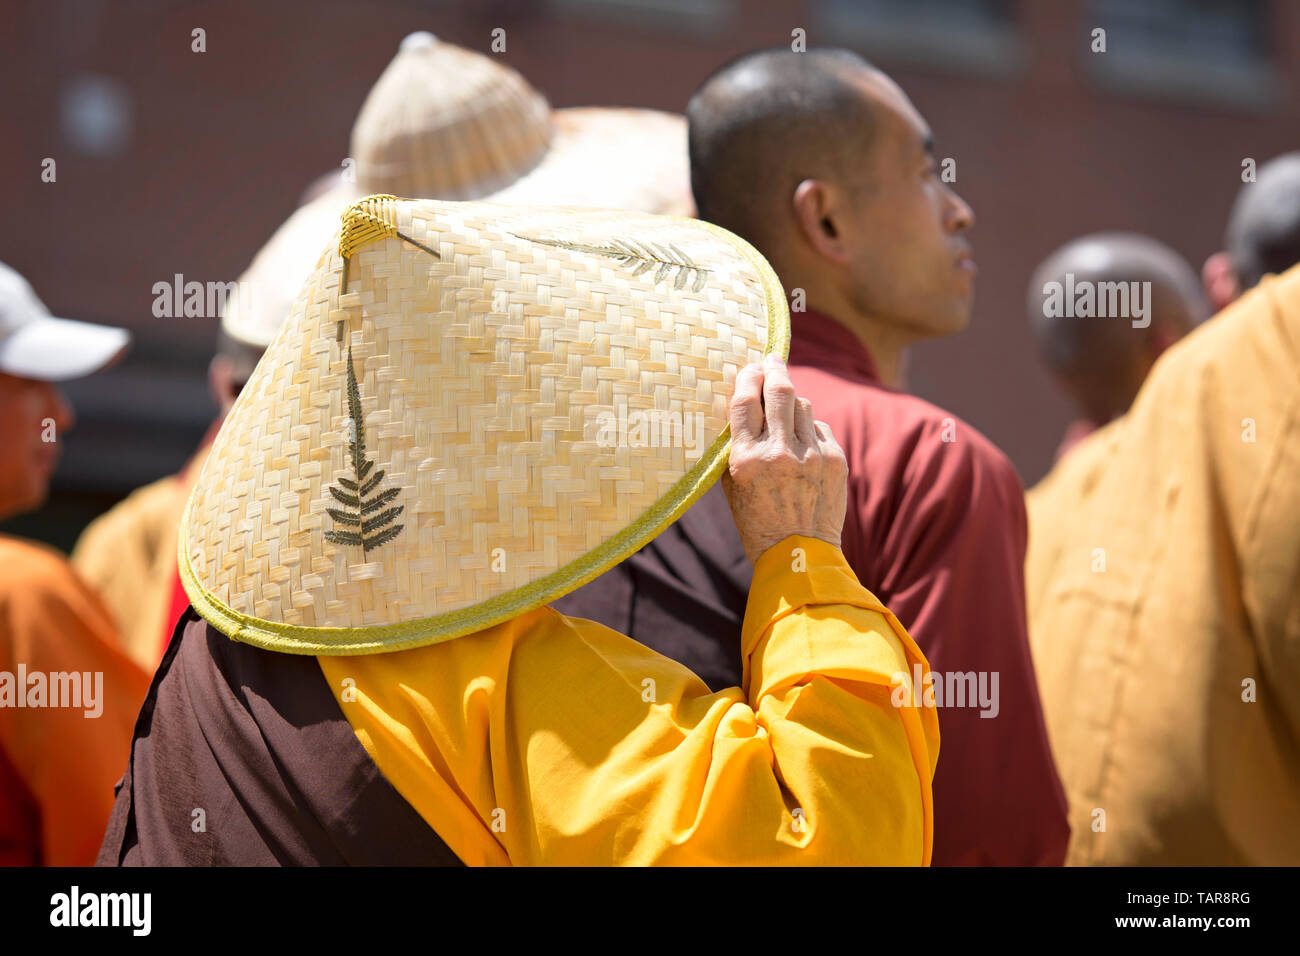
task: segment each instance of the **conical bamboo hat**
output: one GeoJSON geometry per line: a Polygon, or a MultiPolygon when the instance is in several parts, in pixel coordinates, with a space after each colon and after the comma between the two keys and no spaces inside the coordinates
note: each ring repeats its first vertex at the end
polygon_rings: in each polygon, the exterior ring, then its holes
{"type": "Polygon", "coordinates": [[[351,206],[212,446],[182,520],[178,557],[182,580],[196,610],[225,634],[266,649],[303,654],[368,654],[420,646],[475,632],[555,599],[617,564],[678,517],[722,473],[728,453],[727,405],[737,371],[771,351],[785,356],[790,332],[784,292],[767,262],[740,238],[703,222],[619,211],[407,200],[375,195],[351,206]]]}
{"type": "Polygon", "coordinates": [[[319,254],[319,234],[334,227],[343,209],[369,194],[384,193],[449,200],[479,200],[524,205],[577,205],[687,216],[694,210],[690,189],[686,122],[682,116],[644,109],[586,107],[551,110],[544,96],[515,71],[492,57],[448,43],[423,32],[409,35],[367,97],[352,130],[353,182],[342,182],[297,210],[263,246],[239,280],[242,295],[230,298],[222,315],[222,329],[239,341],[263,348],[270,342],[319,254]]]}
{"type": "Polygon", "coordinates": [[[545,97],[517,72],[495,58],[439,40],[423,31],[409,36],[369,93],[353,126],[351,141],[357,184],[362,190],[455,200],[475,199],[509,185],[536,166],[550,150],[552,134],[549,106],[545,97]]]}
{"type": "Polygon", "coordinates": [[[585,107],[551,110],[545,96],[495,55],[487,55],[442,41],[425,31],[405,37],[398,52],[371,90],[353,126],[350,143],[356,181],[339,185],[330,198],[337,203],[331,214],[368,194],[383,193],[448,200],[474,200],[537,205],[582,205],[684,215],[692,209],[685,117],[648,109],[585,107]]]}

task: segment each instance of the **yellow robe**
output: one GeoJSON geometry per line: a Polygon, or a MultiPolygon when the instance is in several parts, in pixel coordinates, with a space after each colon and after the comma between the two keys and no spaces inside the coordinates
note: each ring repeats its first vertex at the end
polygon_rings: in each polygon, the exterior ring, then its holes
{"type": "Polygon", "coordinates": [[[859,584],[838,550],[819,540],[793,537],[763,554],[756,566],[743,628],[743,686],[714,693],[688,669],[603,626],[541,608],[477,634],[414,650],[365,656],[318,658],[321,669],[364,747],[388,779],[463,861],[470,864],[929,864],[932,840],[931,783],[940,742],[935,708],[910,689],[915,666],[928,671],[925,659],[893,615],[859,584]]]}
{"type": "Polygon", "coordinates": [[[1078,545],[1071,539],[1070,532],[1075,509],[1092,496],[1114,457],[1123,419],[1120,418],[1093,432],[1078,442],[1059,460],[1050,473],[1025,493],[1029,527],[1029,537],[1026,558],[1026,600],[1028,620],[1032,623],[1042,607],[1065,562],[1072,563],[1077,560],[1078,545]]]}
{"type": "Polygon", "coordinates": [[[1029,497],[1031,526],[1027,573],[1031,642],[1049,734],[1070,804],[1071,864],[1300,864],[1300,273],[1300,266],[1262,284],[1167,352],[1153,370],[1127,415],[1076,447],[1029,497]]]}
{"type": "Polygon", "coordinates": [[[206,443],[181,473],[161,479],[139,489],[89,524],[79,538],[70,558],[74,570],[99,595],[112,616],[123,650],[140,666],[152,674],[161,658],[177,574],[177,540],[180,518],[209,447],[206,443]]]}

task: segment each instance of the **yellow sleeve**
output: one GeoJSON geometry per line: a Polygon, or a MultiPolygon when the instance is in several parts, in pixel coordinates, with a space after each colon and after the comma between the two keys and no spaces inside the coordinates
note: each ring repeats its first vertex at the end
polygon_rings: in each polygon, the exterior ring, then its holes
{"type": "Polygon", "coordinates": [[[433,646],[391,654],[318,658],[325,677],[363,745],[387,778],[464,862],[472,864],[929,864],[932,839],[931,783],[939,742],[936,712],[910,693],[915,669],[929,666],[895,617],[859,584],[838,549],[816,539],[792,537],[766,552],[756,565],[743,631],[744,686],[715,693],[686,668],[602,626],[542,608],[480,633],[433,646]]]}

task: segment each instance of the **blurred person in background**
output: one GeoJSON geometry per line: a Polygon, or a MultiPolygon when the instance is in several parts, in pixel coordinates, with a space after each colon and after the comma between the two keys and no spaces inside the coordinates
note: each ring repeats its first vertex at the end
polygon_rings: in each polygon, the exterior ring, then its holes
{"type": "Polygon", "coordinates": [[[224,329],[219,332],[217,350],[209,366],[209,387],[218,413],[195,453],[178,474],[167,476],[137,490],[87,526],[79,538],[70,559],[75,571],[97,592],[112,615],[125,652],[143,669],[151,673],[162,655],[175,624],[188,602],[178,603],[179,579],[176,575],[176,536],[181,512],[216,433],[263,352],[261,348],[232,337],[224,329]]]}
{"type": "MultiPolygon", "coordinates": [[[[114,786],[125,764],[133,722],[148,685],[148,675],[120,651],[112,621],[98,598],[80,581],[59,552],[40,544],[0,535],[0,865],[87,865],[93,862],[113,804],[114,786]]],[[[25,280],[9,267],[0,263],[0,519],[37,509],[45,500],[63,434],[74,425],[73,413],[55,382],[85,376],[109,365],[127,349],[130,335],[125,330],[52,317],[25,280]]]]}
{"type": "MultiPolygon", "coordinates": [[[[1050,753],[1029,652],[1023,590],[1026,525],[1023,489],[1007,457],[974,429],[946,411],[899,391],[904,350],[916,341],[958,333],[969,323],[975,273],[968,237],[974,213],[941,179],[929,128],[898,85],[855,53],[831,48],[798,53],[780,49],[749,54],[719,70],[696,92],[687,110],[693,190],[700,216],[747,239],[771,262],[792,300],[791,378],[838,437],[849,460],[849,504],[843,539],[845,555],[860,581],[894,611],[930,660],[941,703],[944,748],[935,779],[935,865],[1060,864],[1068,838],[1064,795],[1050,753]],[[991,693],[984,707],[976,701],[978,682],[991,693]]],[[[720,495],[712,491],[645,549],[596,581],[556,602],[557,610],[615,626],[724,686],[739,679],[740,628],[751,571],[720,495]]]]}
{"type": "Polygon", "coordinates": [[[241,388],[289,312],[320,251],[319,237],[337,228],[339,214],[350,202],[372,193],[391,193],[402,197],[605,206],[681,215],[691,211],[684,122],[680,117],[649,110],[591,108],[551,110],[544,96],[513,70],[482,54],[450,44],[422,31],[407,36],[365,100],[351,131],[352,178],[318,177],[304,192],[305,203],[273,234],[238,281],[239,293],[223,309],[217,353],[209,368],[210,389],[219,412],[197,452],[181,471],[140,489],[86,527],[73,552],[72,564],[103,598],[113,614],[131,656],[150,671],[157,665],[188,602],[176,570],[176,538],[180,515],[212,441],[241,388]]]}
{"type": "Polygon", "coordinates": [[[1258,168],[1255,183],[1244,184],[1231,210],[1225,237],[1225,249],[1208,257],[1202,269],[1203,286],[1215,312],[1224,309],[1245,291],[1255,286],[1266,273],[1281,274],[1300,259],[1300,152],[1290,152],[1274,158],[1258,168]]]}
{"type": "Polygon", "coordinates": [[[1154,239],[1134,233],[1097,233],[1071,241],[1051,254],[1035,270],[1027,291],[1027,314],[1042,357],[1073,402],[1080,417],[1068,427],[1056,454],[1057,466],[1025,494],[1030,528],[1026,567],[1026,602],[1031,621],[1062,555],[1048,550],[1068,540],[1053,527],[1053,522],[1072,520],[1072,509],[1096,474],[1097,458],[1108,445],[1084,440],[1126,412],[1160,354],[1205,319],[1205,300],[1194,268],[1173,250],[1154,239]],[[1062,308],[1063,301],[1082,303],[1084,294],[1090,296],[1088,308],[1062,308]],[[1123,289],[1123,297],[1107,293],[1104,282],[1123,289]],[[1110,314],[1109,306],[1122,301],[1124,314],[1110,314]]]}
{"type": "Polygon", "coordinates": [[[1058,460],[1081,439],[1126,411],[1159,354],[1207,317],[1206,305],[1195,270],[1176,252],[1156,240],[1134,233],[1097,233],[1075,239],[1053,252],[1037,267],[1029,284],[1027,300],[1029,318],[1042,358],[1074,405],[1078,417],[1068,428],[1055,456],[1058,460]],[[1123,314],[1110,315],[1115,306],[1123,314]]]}
{"type": "Polygon", "coordinates": [[[1300,549],[1300,267],[1300,156],[1288,154],[1260,167],[1256,182],[1242,186],[1227,227],[1227,254],[1212,256],[1203,273],[1210,301],[1227,307],[1161,355],[1127,413],[1079,444],[1048,476],[1055,515],[1034,523],[1028,560],[1031,636],[1052,743],[1071,805],[1071,864],[1134,865],[1299,865],[1300,856],[1300,549]]]}

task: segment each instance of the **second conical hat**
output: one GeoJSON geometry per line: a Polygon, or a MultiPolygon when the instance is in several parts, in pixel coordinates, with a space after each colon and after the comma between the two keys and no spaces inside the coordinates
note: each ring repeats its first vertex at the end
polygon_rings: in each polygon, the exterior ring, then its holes
{"type": "Polygon", "coordinates": [[[476,199],[508,185],[535,167],[550,150],[552,134],[549,106],[546,99],[517,72],[495,58],[439,40],[428,32],[406,36],[397,54],[369,92],[354,125],[350,141],[358,188],[366,192],[389,192],[453,200],[476,199]]]}
{"type": "Polygon", "coordinates": [[[686,126],[683,116],[643,109],[585,107],[551,110],[544,96],[498,59],[447,43],[423,32],[409,35],[366,99],[352,132],[353,175],[295,211],[260,250],[239,280],[242,295],[230,298],[222,315],[222,330],[240,342],[263,348],[270,342],[317,257],[320,232],[332,229],[343,209],[369,193],[388,193],[448,200],[478,200],[522,205],[587,206],[676,215],[692,213],[686,126]]]}
{"type": "Polygon", "coordinates": [[[789,346],[785,294],[767,262],[742,239],[706,223],[640,213],[369,198],[348,208],[277,336],[222,425],[182,519],[178,558],[184,586],[198,612],[228,636],[271,650],[313,654],[358,654],[410,648],[472,633],[550,601],[619,563],[679,516],[722,472],[728,455],[727,404],[740,368],[789,346]]]}

